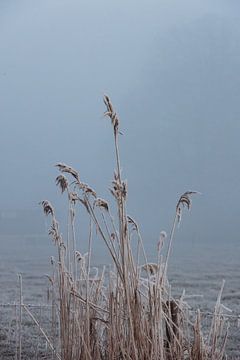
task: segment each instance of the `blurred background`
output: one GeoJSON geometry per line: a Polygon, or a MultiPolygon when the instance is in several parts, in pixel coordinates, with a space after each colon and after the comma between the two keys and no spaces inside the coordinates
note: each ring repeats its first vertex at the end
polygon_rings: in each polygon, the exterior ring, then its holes
{"type": "Polygon", "coordinates": [[[108,119],[103,117],[104,109],[102,98],[105,93],[110,96],[121,120],[122,135],[120,140],[123,176],[129,182],[128,210],[130,215],[138,221],[150,256],[154,255],[160,231],[164,230],[169,233],[178,197],[187,190],[199,190],[203,195],[194,197],[191,212],[184,214],[181,226],[177,231],[174,254],[182,267],[181,252],[193,260],[192,267],[206,259],[208,267],[215,262],[219,265],[239,264],[239,224],[240,202],[239,139],[240,132],[239,109],[240,5],[238,1],[151,0],[147,2],[131,0],[113,1],[48,0],[34,1],[1,0],[0,5],[0,190],[0,232],[4,243],[4,236],[14,233],[17,238],[26,231],[31,235],[46,233],[44,218],[39,208],[39,200],[48,199],[55,205],[61,218],[64,214],[65,204],[54,184],[57,171],[53,164],[64,162],[79,170],[81,178],[96,190],[100,197],[110,199],[109,188],[115,167],[112,130],[108,119]]]}

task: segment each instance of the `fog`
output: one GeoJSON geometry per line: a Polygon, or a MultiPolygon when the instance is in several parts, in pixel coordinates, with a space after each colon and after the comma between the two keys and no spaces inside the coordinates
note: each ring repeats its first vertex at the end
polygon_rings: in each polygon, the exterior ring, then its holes
{"type": "Polygon", "coordinates": [[[1,166],[0,187],[0,209],[37,209],[39,201],[47,199],[61,208],[60,195],[55,187],[54,180],[57,174],[54,164],[60,161],[68,164],[79,170],[81,178],[95,189],[99,196],[110,199],[109,189],[115,164],[114,159],[112,130],[108,119],[103,117],[104,109],[102,98],[105,93],[110,96],[121,120],[122,135],[120,141],[123,176],[128,180],[128,213],[138,220],[146,241],[155,243],[161,230],[169,231],[178,197],[187,190],[198,190],[203,194],[193,198],[193,205],[190,213],[184,213],[182,225],[178,232],[180,240],[219,242],[239,241],[240,191],[239,148],[240,123],[239,97],[240,75],[239,67],[240,53],[240,4],[236,1],[126,1],[25,0],[21,1],[0,0],[0,162],[1,166]]]}

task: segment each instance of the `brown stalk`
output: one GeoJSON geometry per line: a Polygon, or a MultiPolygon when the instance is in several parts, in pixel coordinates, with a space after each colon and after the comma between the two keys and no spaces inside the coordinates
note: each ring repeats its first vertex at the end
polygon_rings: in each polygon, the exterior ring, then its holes
{"type": "Polygon", "coordinates": [[[205,346],[201,330],[201,319],[199,311],[193,326],[186,306],[184,307],[184,295],[177,301],[171,294],[171,289],[167,281],[167,270],[176,228],[181,219],[183,207],[191,208],[191,196],[197,193],[192,191],[185,192],[178,200],[168,245],[165,263],[163,263],[161,252],[166,236],[165,232],[161,234],[155,262],[148,262],[138,224],[127,213],[126,203],[127,197],[127,183],[122,180],[119,146],[119,118],[108,96],[103,96],[106,109],[105,115],[109,118],[113,127],[114,149],[116,160],[116,169],[111,189],[117,208],[118,215],[116,225],[111,212],[111,203],[97,196],[96,192],[88,185],[80,180],[79,173],[70,166],[62,163],[56,164],[61,173],[55,180],[62,193],[67,191],[69,212],[67,243],[66,248],[57,222],[54,209],[48,201],[42,201],[44,213],[51,217],[51,227],[49,232],[58,251],[58,262],[51,261],[55,270],[51,279],[54,301],[58,303],[60,334],[60,351],[62,360],[101,360],[124,359],[178,360],[182,359],[193,360],[222,359],[228,334],[224,332],[224,318],[219,296],[213,317],[207,345],[205,346]],[[111,256],[114,267],[108,271],[102,270],[99,276],[99,270],[92,276],[92,260],[94,229],[111,256]],[[83,254],[83,249],[78,249],[76,244],[75,213],[78,205],[83,205],[89,218],[89,233],[87,253],[83,254]],[[136,233],[137,249],[134,254],[132,243],[136,233]],[[144,266],[139,263],[141,255],[145,262],[144,266]],[[54,295],[54,289],[58,289],[58,294],[54,295]],[[66,176],[73,178],[71,183],[66,176]]]}

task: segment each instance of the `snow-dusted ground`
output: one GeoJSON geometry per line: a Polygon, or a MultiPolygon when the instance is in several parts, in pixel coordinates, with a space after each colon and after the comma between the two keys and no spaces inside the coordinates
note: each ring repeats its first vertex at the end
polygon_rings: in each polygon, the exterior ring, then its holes
{"type": "MultiPolygon", "coordinates": [[[[221,302],[233,312],[228,314],[235,316],[240,313],[240,244],[220,244],[216,249],[210,244],[180,244],[175,242],[173,252],[169,265],[169,276],[173,293],[180,294],[183,288],[190,297],[188,301],[194,310],[198,306],[205,312],[212,312],[223,277],[226,281],[221,302]]],[[[22,273],[23,285],[23,299],[25,304],[42,305],[48,305],[47,293],[48,281],[45,275],[50,272],[50,258],[54,253],[54,249],[50,244],[50,240],[46,238],[24,239],[7,239],[1,238],[0,265],[0,323],[0,359],[15,360],[16,346],[16,307],[2,305],[18,303],[19,293],[18,273],[22,273]]],[[[51,359],[52,355],[45,341],[29,316],[23,313],[22,346],[23,359],[51,359]]],[[[237,326],[237,317],[231,317],[230,322],[230,333],[227,348],[228,359],[240,359],[240,330],[237,326]]],[[[50,309],[43,306],[31,310],[43,326],[50,332],[49,325],[50,309]]],[[[100,266],[104,260],[104,254],[98,255],[95,260],[100,266]]],[[[154,254],[149,254],[150,261],[154,261],[154,254]]]]}

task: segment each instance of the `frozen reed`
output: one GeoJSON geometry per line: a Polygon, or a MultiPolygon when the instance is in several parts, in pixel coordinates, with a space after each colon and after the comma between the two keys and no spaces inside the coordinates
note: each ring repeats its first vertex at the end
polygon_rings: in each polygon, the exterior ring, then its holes
{"type": "Polygon", "coordinates": [[[109,118],[112,125],[116,166],[110,191],[117,209],[117,219],[113,217],[111,210],[113,205],[103,199],[88,185],[83,182],[78,172],[70,166],[60,163],[56,165],[61,174],[55,180],[62,193],[66,193],[68,204],[68,233],[66,241],[61,234],[54,207],[47,201],[42,202],[44,213],[51,218],[50,234],[57,249],[57,260],[51,259],[53,272],[49,277],[53,307],[58,309],[53,318],[58,317],[60,344],[56,341],[53,329],[52,343],[57,348],[62,360],[143,359],[161,360],[178,359],[204,360],[209,359],[223,360],[227,335],[226,323],[221,304],[221,292],[216,304],[211,327],[207,333],[202,331],[200,310],[194,320],[190,314],[183,294],[180,298],[173,298],[167,279],[167,268],[177,223],[180,222],[184,205],[189,209],[191,205],[191,197],[197,192],[187,191],[178,200],[166,256],[161,255],[162,246],[166,239],[166,233],[161,233],[156,254],[156,263],[148,263],[137,221],[128,215],[126,206],[128,193],[127,184],[122,178],[119,147],[119,133],[120,121],[108,96],[103,96],[106,109],[105,116],[109,118]],[[93,276],[91,266],[92,243],[93,233],[97,233],[103,244],[107,248],[112,260],[112,268],[108,271],[104,268],[93,276]],[[84,254],[77,247],[75,225],[77,206],[83,207],[89,217],[88,251],[84,254]],[[132,238],[138,242],[133,251],[132,238]],[[139,259],[145,259],[142,264],[139,259]]]}

